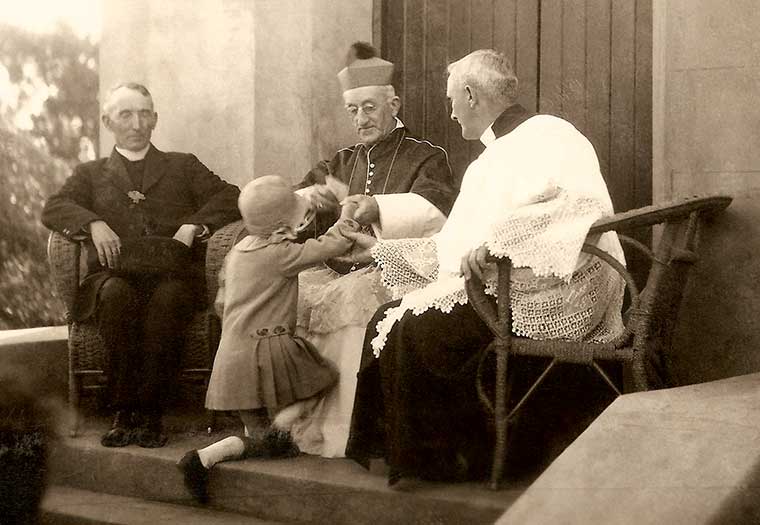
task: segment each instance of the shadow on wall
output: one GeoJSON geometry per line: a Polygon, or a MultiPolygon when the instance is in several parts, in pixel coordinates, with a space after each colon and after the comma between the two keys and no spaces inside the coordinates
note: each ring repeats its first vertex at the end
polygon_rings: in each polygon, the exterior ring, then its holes
{"type": "Polygon", "coordinates": [[[700,234],[700,259],[695,267],[686,290],[669,365],[671,374],[676,386],[697,383],[760,371],[760,332],[757,327],[760,316],[760,267],[757,263],[757,242],[753,239],[760,239],[760,224],[751,218],[760,216],[760,190],[736,196],[732,204],[722,215],[706,225],[700,234]]]}

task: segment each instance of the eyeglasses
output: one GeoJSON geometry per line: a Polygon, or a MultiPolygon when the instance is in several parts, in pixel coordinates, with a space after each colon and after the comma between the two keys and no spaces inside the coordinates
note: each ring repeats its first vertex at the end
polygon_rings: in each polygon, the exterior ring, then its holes
{"type": "Polygon", "coordinates": [[[371,116],[377,109],[377,105],[370,103],[365,103],[360,106],[352,105],[347,105],[345,108],[347,112],[352,118],[357,116],[360,111],[367,116],[371,116]]]}

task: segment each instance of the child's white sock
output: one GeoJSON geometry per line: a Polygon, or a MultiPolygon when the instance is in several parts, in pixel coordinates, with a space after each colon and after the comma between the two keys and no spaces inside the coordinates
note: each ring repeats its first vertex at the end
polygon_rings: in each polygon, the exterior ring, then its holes
{"type": "Polygon", "coordinates": [[[223,461],[243,458],[245,447],[244,440],[236,436],[230,436],[197,451],[201,462],[205,468],[210,469],[216,464],[223,461]]]}

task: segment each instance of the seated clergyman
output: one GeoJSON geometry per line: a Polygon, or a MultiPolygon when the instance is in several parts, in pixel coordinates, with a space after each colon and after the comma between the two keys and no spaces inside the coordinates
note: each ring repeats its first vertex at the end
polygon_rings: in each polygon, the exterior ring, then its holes
{"type": "MultiPolygon", "coordinates": [[[[352,46],[348,64],[338,75],[346,110],[356,131],[358,142],[337,152],[331,160],[318,163],[299,185],[301,194],[309,197],[318,213],[316,227],[317,233],[336,216],[339,201],[356,204],[355,219],[379,238],[424,237],[437,232],[444,222],[456,195],[454,178],[444,149],[414,135],[397,117],[401,103],[391,84],[394,65],[378,57],[374,49],[362,42],[352,46]]],[[[294,437],[301,451],[328,457],[344,457],[365,326],[377,307],[389,299],[376,268],[353,266],[348,260],[341,271],[348,271],[345,276],[328,269],[303,272],[300,279],[299,330],[340,372],[339,383],[316,408],[313,414],[294,429],[294,437]]]]}
{"type": "Polygon", "coordinates": [[[143,447],[161,447],[167,442],[161,426],[164,402],[171,391],[181,349],[183,330],[197,304],[203,304],[202,293],[204,254],[196,239],[240,218],[236,205],[239,189],[223,181],[191,154],[159,151],[150,142],[158,118],[150,92],[141,84],[127,83],[113,88],[104,99],[102,121],[116,141],[111,156],[77,166],[60,191],[49,198],[43,210],[42,221],[49,228],[71,238],[86,238],[88,258],[87,274],[80,286],[73,312],[74,321],[94,321],[106,346],[111,404],[115,413],[111,429],[101,439],[102,446],[117,447],[135,443],[143,447]],[[193,249],[191,256],[196,273],[126,273],[124,243],[140,246],[139,239],[155,239],[155,246],[173,246],[161,241],[172,238],[193,249]]]}
{"type": "MultiPolygon", "coordinates": [[[[430,239],[377,240],[367,236],[357,241],[366,251],[354,254],[357,260],[373,259],[381,265],[384,279],[398,300],[382,307],[369,323],[360,373],[347,455],[366,465],[372,456],[383,455],[390,467],[390,485],[407,476],[458,479],[476,474],[474,466],[482,463],[483,441],[489,434],[476,392],[475,377],[479,355],[494,336],[468,303],[464,282],[474,274],[486,280],[493,294],[494,271],[486,261],[487,253],[510,258],[514,266],[510,294],[515,334],[536,339],[559,338],[580,341],[607,341],[622,332],[621,310],[623,283],[619,275],[602,261],[580,252],[590,227],[598,218],[614,213],[593,146],[574,126],[558,117],[533,114],[516,103],[517,80],[507,58],[492,50],[479,50],[450,65],[446,92],[451,104],[451,118],[459,123],[465,140],[480,140],[487,148],[466,170],[460,193],[442,230],[430,239]]],[[[614,231],[590,240],[623,263],[623,253],[614,231]]]]}

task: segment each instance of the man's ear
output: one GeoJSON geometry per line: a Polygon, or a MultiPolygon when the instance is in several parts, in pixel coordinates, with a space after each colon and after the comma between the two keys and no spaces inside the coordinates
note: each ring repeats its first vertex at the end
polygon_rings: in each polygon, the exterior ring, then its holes
{"type": "Polygon", "coordinates": [[[151,129],[155,129],[157,122],[158,118],[158,114],[159,113],[155,112],[154,113],[153,121],[151,129]]]}
{"type": "Polygon", "coordinates": [[[464,85],[464,89],[466,93],[466,99],[470,108],[474,108],[474,106],[478,104],[477,96],[475,92],[469,85],[464,85]]]}
{"type": "Polygon", "coordinates": [[[398,96],[394,96],[390,101],[389,103],[392,111],[392,116],[396,117],[399,111],[401,106],[401,102],[399,97],[398,96]]]}
{"type": "Polygon", "coordinates": [[[101,116],[101,120],[105,128],[110,131],[111,130],[110,123],[111,123],[110,119],[106,113],[101,116]]]}

